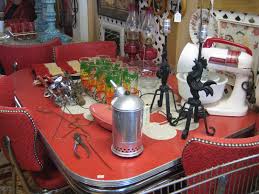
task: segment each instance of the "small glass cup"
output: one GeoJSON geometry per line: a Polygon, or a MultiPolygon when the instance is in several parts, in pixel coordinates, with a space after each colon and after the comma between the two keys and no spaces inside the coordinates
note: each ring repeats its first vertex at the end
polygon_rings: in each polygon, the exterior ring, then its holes
{"type": "Polygon", "coordinates": [[[103,60],[112,61],[110,56],[108,55],[97,55],[96,57],[103,60]]]}
{"type": "Polygon", "coordinates": [[[106,76],[105,80],[106,84],[105,91],[105,96],[106,102],[107,104],[111,104],[112,98],[113,100],[115,90],[110,81],[111,80],[115,82],[117,86],[121,85],[122,78],[122,74],[121,70],[112,70],[110,71],[106,71],[106,76]]]}
{"type": "Polygon", "coordinates": [[[98,66],[96,70],[95,79],[96,77],[96,92],[95,99],[99,102],[103,102],[101,103],[105,102],[105,96],[106,80],[106,76],[108,73],[110,68],[109,68],[105,66],[98,66]]]}
{"type": "Polygon", "coordinates": [[[90,58],[86,57],[83,57],[79,59],[80,65],[80,75],[82,84],[84,88],[89,89],[89,80],[90,68],[90,64],[95,62],[90,58]]]}
{"type": "Polygon", "coordinates": [[[111,56],[105,55],[97,55],[96,58],[96,65],[100,65],[104,66],[108,65],[106,66],[110,65],[108,66],[112,65],[112,61],[110,57],[111,56]]]}
{"type": "Polygon", "coordinates": [[[156,88],[158,83],[158,79],[156,75],[156,74],[159,69],[159,67],[155,65],[144,65],[141,71],[139,81],[140,79],[140,88],[148,88],[146,89],[156,88]]]}
{"type": "MultiPolygon", "coordinates": [[[[35,32],[35,29],[34,22],[27,22],[27,28],[28,32],[33,33],[35,32]]],[[[36,35],[35,34],[31,34],[30,33],[29,38],[32,39],[36,38],[36,35]]]]}
{"type": "Polygon", "coordinates": [[[24,35],[21,35],[21,37],[23,40],[28,39],[28,36],[26,34],[28,31],[27,26],[27,22],[22,22],[20,23],[21,27],[21,33],[24,35]]]}
{"type": "Polygon", "coordinates": [[[10,24],[11,30],[11,31],[14,35],[14,40],[18,40],[18,38],[17,34],[21,32],[20,26],[18,22],[14,22],[10,24]]]}
{"type": "Polygon", "coordinates": [[[137,95],[139,94],[138,85],[139,75],[139,71],[138,67],[127,67],[129,68],[124,68],[122,71],[122,85],[125,89],[126,90],[130,92],[130,94],[137,95]]]}
{"type": "Polygon", "coordinates": [[[112,70],[115,71],[121,71],[122,70],[121,63],[113,63],[111,66],[112,70]]]}
{"type": "Polygon", "coordinates": [[[98,65],[97,65],[93,62],[91,63],[89,63],[89,67],[88,82],[88,94],[93,97],[95,97],[96,93],[97,81],[96,73],[97,71],[98,65]]]}

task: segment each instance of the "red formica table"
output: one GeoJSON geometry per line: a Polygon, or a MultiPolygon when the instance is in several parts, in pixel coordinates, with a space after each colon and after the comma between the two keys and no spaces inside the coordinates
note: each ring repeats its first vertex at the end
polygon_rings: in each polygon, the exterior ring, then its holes
{"type": "MultiPolygon", "coordinates": [[[[179,132],[175,138],[168,140],[155,140],[143,135],[144,152],[139,157],[128,159],[118,157],[111,152],[112,137],[111,132],[104,129],[94,122],[91,123],[81,115],[71,115],[64,113],[60,108],[55,106],[51,100],[43,97],[44,88],[32,85],[33,77],[30,69],[26,69],[17,72],[12,75],[16,90],[16,95],[23,107],[29,108],[42,136],[45,143],[54,161],[65,174],[81,185],[86,185],[90,187],[101,188],[111,188],[114,190],[117,188],[133,185],[156,176],[173,167],[180,162],[181,155],[187,140],[181,140],[181,132],[179,132]],[[73,151],[74,140],[73,139],[73,133],[67,134],[69,131],[73,130],[67,121],[63,120],[60,125],[61,119],[59,115],[63,115],[67,119],[71,121],[77,119],[77,123],[82,125],[85,131],[90,134],[90,138],[89,142],[103,159],[111,168],[108,168],[95,153],[91,149],[91,154],[88,159],[84,150],[79,147],[79,152],[81,159],[75,157],[73,151]],[[38,111],[40,107],[44,107],[48,111],[44,112],[38,111]]],[[[215,136],[220,137],[226,137],[241,133],[249,129],[253,130],[255,123],[255,113],[249,112],[245,117],[233,117],[211,116],[207,117],[209,125],[216,127],[216,132],[215,136]]],[[[204,125],[201,120],[198,130],[190,131],[189,138],[199,134],[205,134],[204,125]]],[[[165,118],[161,115],[155,114],[150,116],[152,121],[157,121],[165,118]]],[[[76,131],[83,133],[78,129],[74,129],[76,131]]],[[[169,83],[172,83],[172,78],[170,78],[169,83]]]]}

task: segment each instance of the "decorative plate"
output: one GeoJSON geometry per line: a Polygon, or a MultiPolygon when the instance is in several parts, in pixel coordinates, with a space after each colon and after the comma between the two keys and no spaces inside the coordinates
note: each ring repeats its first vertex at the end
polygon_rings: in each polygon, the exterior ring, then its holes
{"type": "MultiPolygon", "coordinates": [[[[212,15],[211,15],[209,10],[207,9],[202,9],[202,16],[203,24],[208,24],[208,37],[217,37],[218,35],[218,23],[216,18],[212,15]]],[[[200,9],[197,9],[192,15],[190,19],[189,28],[190,37],[192,41],[194,44],[198,44],[198,35],[200,24],[200,9]]]]}
{"type": "Polygon", "coordinates": [[[112,131],[112,112],[111,105],[104,104],[98,103],[91,105],[89,108],[92,115],[97,123],[104,128],[110,131],[112,131]]]}

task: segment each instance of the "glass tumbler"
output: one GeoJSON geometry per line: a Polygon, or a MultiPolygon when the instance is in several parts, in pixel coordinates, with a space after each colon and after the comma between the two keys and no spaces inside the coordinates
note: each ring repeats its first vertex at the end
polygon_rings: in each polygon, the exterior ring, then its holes
{"type": "Polygon", "coordinates": [[[106,80],[106,75],[107,75],[110,68],[106,66],[98,66],[96,70],[96,75],[95,73],[96,81],[96,92],[95,99],[99,102],[100,102],[104,103],[105,101],[105,96],[106,80]]]}
{"type": "Polygon", "coordinates": [[[90,71],[89,67],[89,63],[91,63],[91,59],[87,57],[84,57],[79,59],[80,65],[80,75],[82,84],[84,88],[88,89],[89,87],[89,75],[90,71]]]}
{"type": "Polygon", "coordinates": [[[129,68],[124,68],[122,71],[122,85],[125,89],[126,90],[130,92],[130,94],[137,95],[138,95],[139,91],[138,88],[139,72],[138,68],[136,67],[127,67],[129,68]]]}
{"type": "Polygon", "coordinates": [[[121,85],[122,78],[122,74],[121,70],[109,70],[111,71],[106,71],[106,76],[105,80],[106,84],[105,91],[105,96],[106,102],[107,104],[111,104],[112,98],[113,100],[115,90],[111,83],[110,84],[110,80],[113,80],[118,86],[121,85]]]}
{"type": "Polygon", "coordinates": [[[97,65],[93,62],[91,63],[90,61],[89,66],[88,82],[88,92],[90,96],[95,97],[96,93],[97,81],[96,73],[97,71],[98,65],[97,65]]]}
{"type": "Polygon", "coordinates": [[[106,55],[97,55],[96,58],[96,63],[97,65],[108,66],[112,65],[112,61],[110,57],[106,55]]]}

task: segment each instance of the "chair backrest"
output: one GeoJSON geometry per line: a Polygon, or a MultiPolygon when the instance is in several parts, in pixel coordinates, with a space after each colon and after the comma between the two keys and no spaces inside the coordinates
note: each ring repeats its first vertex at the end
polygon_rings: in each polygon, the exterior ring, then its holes
{"type": "MultiPolygon", "coordinates": [[[[34,8],[34,5],[32,1],[23,0],[19,5],[14,11],[12,15],[12,19],[16,18],[21,19],[21,18],[26,19],[30,21],[33,21],[35,18],[35,12],[33,8],[34,8]]],[[[4,11],[5,16],[9,11],[13,5],[13,1],[7,1],[4,11]]]]}
{"type": "Polygon", "coordinates": [[[38,131],[35,124],[29,111],[25,108],[6,107],[0,106],[0,136],[1,146],[7,158],[9,158],[7,151],[5,148],[3,143],[4,137],[8,136],[11,142],[11,146],[13,150],[16,159],[19,165],[22,170],[31,171],[36,171],[34,172],[40,171],[43,167],[43,154],[44,148],[42,142],[40,141],[38,131]]]}
{"type": "Polygon", "coordinates": [[[61,45],[61,40],[57,38],[55,39],[45,43],[28,45],[0,45],[0,63],[3,67],[4,70],[7,75],[11,74],[13,71],[13,67],[14,62],[18,62],[18,69],[29,68],[30,68],[32,64],[49,63],[54,61],[53,48],[59,45],[61,45]]]}
{"type": "Polygon", "coordinates": [[[15,106],[14,99],[14,89],[12,79],[8,76],[1,76],[0,74],[0,106],[4,106],[13,107],[15,106]]]}
{"type": "MultiPolygon", "coordinates": [[[[186,175],[190,175],[229,162],[238,160],[238,159],[257,154],[259,153],[259,135],[248,138],[229,139],[204,136],[200,136],[189,140],[186,146],[183,151],[182,158],[182,164],[186,175]]],[[[251,176],[251,172],[243,171],[242,174],[238,173],[231,174],[226,178],[225,189],[226,189],[223,193],[231,192],[229,193],[244,193],[244,188],[237,188],[231,187],[235,184],[239,184],[248,185],[250,184],[246,178],[247,176],[251,176]],[[239,177],[239,179],[232,178],[234,177],[239,177]]],[[[204,186],[207,193],[212,193],[220,182],[207,182],[207,186],[208,187],[204,186]]],[[[202,178],[207,179],[211,176],[216,176],[215,172],[209,172],[202,178]]],[[[240,163],[237,165],[233,165],[235,169],[242,165],[244,168],[249,164],[245,163],[240,163]]],[[[189,181],[188,184],[193,184],[198,181],[199,177],[195,177],[195,178],[189,181]]],[[[224,168],[224,172],[217,172],[217,176],[219,174],[225,173],[233,169],[224,168]]],[[[258,176],[259,170],[257,166],[254,170],[256,172],[255,176],[258,176]]]]}
{"type": "Polygon", "coordinates": [[[259,153],[259,135],[253,137],[247,138],[237,138],[233,139],[210,137],[206,136],[202,136],[189,140],[186,146],[183,151],[182,158],[182,162],[186,175],[189,175],[217,165],[232,161],[240,158],[252,155],[259,153]]]}
{"type": "Polygon", "coordinates": [[[55,48],[55,56],[56,62],[61,62],[73,60],[78,60],[82,57],[94,57],[97,55],[107,55],[111,57],[111,58],[115,58],[116,56],[116,52],[117,46],[115,42],[111,41],[97,41],[95,42],[86,42],[74,43],[66,44],[59,46],[55,48]]]}
{"type": "Polygon", "coordinates": [[[259,135],[259,113],[257,113],[256,118],[256,122],[255,125],[256,123],[255,130],[255,135],[259,135]]]}

